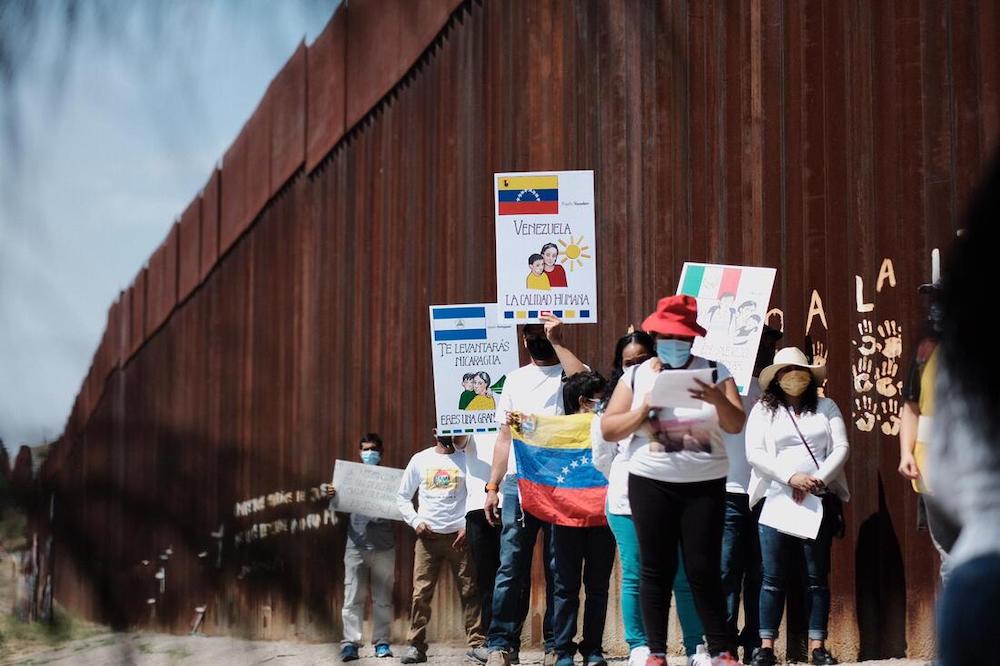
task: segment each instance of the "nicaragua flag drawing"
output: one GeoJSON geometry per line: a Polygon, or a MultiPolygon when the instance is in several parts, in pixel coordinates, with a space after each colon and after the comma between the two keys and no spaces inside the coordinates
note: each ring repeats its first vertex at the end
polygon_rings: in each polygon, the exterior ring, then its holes
{"type": "Polygon", "coordinates": [[[432,322],[433,338],[435,342],[487,340],[487,323],[486,308],[479,306],[470,306],[442,307],[432,306],[432,322]]]}
{"type": "Polygon", "coordinates": [[[594,415],[589,413],[559,416],[530,416],[512,430],[522,508],[541,520],[562,526],[583,527],[606,525],[605,505],[608,479],[592,465],[591,428],[594,415]]]}

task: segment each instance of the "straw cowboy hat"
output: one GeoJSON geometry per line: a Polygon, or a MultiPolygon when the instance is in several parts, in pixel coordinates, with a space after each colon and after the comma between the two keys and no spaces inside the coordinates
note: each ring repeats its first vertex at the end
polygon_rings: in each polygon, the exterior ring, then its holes
{"type": "Polygon", "coordinates": [[[795,347],[785,347],[776,353],[772,364],[761,371],[759,378],[759,383],[762,389],[767,390],[776,374],[781,370],[787,367],[794,367],[803,369],[811,373],[817,384],[822,384],[827,374],[827,366],[820,364],[809,364],[808,359],[802,351],[795,347]]]}

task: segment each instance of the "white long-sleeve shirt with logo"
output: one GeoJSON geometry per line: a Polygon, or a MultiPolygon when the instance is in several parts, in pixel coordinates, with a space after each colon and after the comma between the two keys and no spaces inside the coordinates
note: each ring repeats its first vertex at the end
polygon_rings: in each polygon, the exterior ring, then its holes
{"type": "Polygon", "coordinates": [[[406,522],[415,529],[423,522],[434,533],[454,533],[465,527],[467,486],[466,488],[466,457],[464,452],[457,451],[450,455],[436,452],[435,446],[416,453],[405,468],[397,496],[397,504],[406,522]],[[413,495],[417,495],[418,509],[413,508],[413,495]]]}

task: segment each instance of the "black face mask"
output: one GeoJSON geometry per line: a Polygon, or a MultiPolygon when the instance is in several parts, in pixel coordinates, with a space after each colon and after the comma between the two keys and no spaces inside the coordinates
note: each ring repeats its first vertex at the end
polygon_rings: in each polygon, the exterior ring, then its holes
{"type": "Polygon", "coordinates": [[[556,357],[555,349],[550,342],[545,337],[531,337],[526,339],[526,347],[529,354],[535,361],[549,361],[556,357]]]}

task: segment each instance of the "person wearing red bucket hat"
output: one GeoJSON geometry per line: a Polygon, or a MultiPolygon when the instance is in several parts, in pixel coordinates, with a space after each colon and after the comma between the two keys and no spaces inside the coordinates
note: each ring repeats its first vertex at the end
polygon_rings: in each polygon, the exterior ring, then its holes
{"type": "Polygon", "coordinates": [[[625,372],[614,391],[601,423],[603,437],[609,441],[621,441],[633,435],[633,453],[629,461],[628,494],[642,558],[640,602],[650,653],[646,666],[664,666],[671,588],[681,554],[699,617],[704,625],[708,654],[697,655],[692,662],[698,666],[736,664],[736,636],[728,624],[720,570],[728,465],[723,432],[740,433],[746,417],[734,380],[726,366],[691,354],[694,340],[707,334],[698,320],[697,301],[691,296],[677,295],[660,298],[656,310],[643,321],[642,328],[655,338],[656,356],[625,372]],[[659,373],[683,370],[712,370],[713,382],[694,381],[688,392],[701,403],[697,406],[649,408],[651,391],[659,373]]]}

